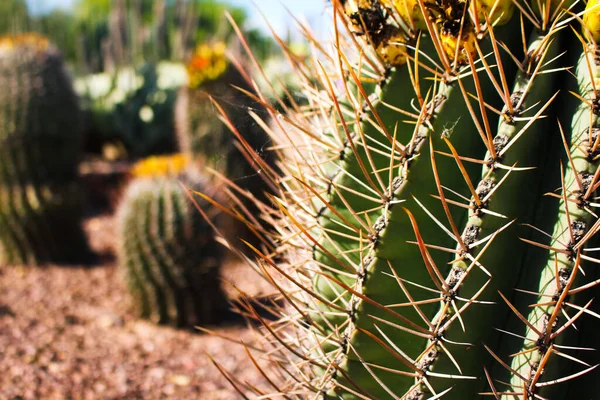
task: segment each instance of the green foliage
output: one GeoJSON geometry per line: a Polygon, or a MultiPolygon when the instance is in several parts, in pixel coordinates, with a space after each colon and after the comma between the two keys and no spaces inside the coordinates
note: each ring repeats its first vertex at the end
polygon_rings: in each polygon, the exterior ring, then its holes
{"type": "MultiPolygon", "coordinates": [[[[247,18],[243,9],[232,7],[221,1],[207,0],[184,1],[180,0],[165,0],[155,1],[145,0],[138,2],[124,0],[112,3],[104,0],[81,0],[75,7],[75,23],[83,33],[85,60],[94,72],[106,71],[106,65],[112,62],[120,66],[144,62],[156,62],[160,60],[183,61],[188,53],[198,42],[202,42],[217,35],[221,40],[229,40],[233,31],[224,18],[224,11],[230,12],[235,21],[242,27],[247,18]]],[[[257,42],[265,50],[272,41],[261,34],[254,32],[251,43],[257,42]]]]}
{"type": "MultiPolygon", "coordinates": [[[[205,41],[216,36],[222,40],[229,40],[234,32],[225,19],[224,12],[228,11],[242,28],[248,19],[244,9],[230,6],[225,1],[205,0],[77,0],[72,10],[55,9],[47,13],[30,15],[25,0],[3,0],[0,5],[0,33],[17,33],[33,30],[48,36],[62,52],[67,62],[74,65],[79,73],[90,73],[109,72],[116,67],[158,62],[162,60],[183,61],[196,43],[205,41]]],[[[257,30],[249,30],[249,43],[258,50],[258,55],[265,56],[273,49],[274,41],[257,30]]]]}
{"type": "Polygon", "coordinates": [[[1,244],[0,263],[37,264],[47,262],[76,262],[89,254],[81,228],[81,196],[77,181],[77,170],[82,141],[80,111],[70,78],[65,71],[62,59],[55,48],[38,36],[25,36],[22,40],[19,36],[0,38],[0,163],[0,240],[1,244]]]}
{"type": "Polygon", "coordinates": [[[70,61],[78,59],[78,55],[80,51],[78,47],[78,43],[72,39],[79,37],[78,36],[80,33],[74,19],[67,11],[58,9],[36,17],[34,22],[36,30],[43,33],[50,38],[56,46],[61,51],[63,58],[70,61]]]}
{"type": "Polygon", "coordinates": [[[29,24],[31,23],[28,8],[25,0],[3,0],[0,4],[0,34],[11,33],[19,33],[28,31],[30,29],[29,24]]]}
{"type": "MultiPolygon", "coordinates": [[[[190,200],[181,182],[191,189],[206,190],[205,178],[195,171],[189,170],[178,176],[139,177],[128,185],[117,214],[118,228],[118,255],[119,263],[124,272],[139,315],[159,323],[190,327],[199,324],[208,324],[217,322],[227,303],[220,289],[219,270],[222,256],[221,247],[213,240],[213,232],[190,200]]],[[[206,212],[211,212],[204,201],[199,205],[206,212]]]]}
{"type": "Polygon", "coordinates": [[[83,21],[87,21],[98,18],[107,18],[110,12],[111,8],[111,0],[81,0],[76,3],[75,10],[75,15],[78,20],[83,21]]]}

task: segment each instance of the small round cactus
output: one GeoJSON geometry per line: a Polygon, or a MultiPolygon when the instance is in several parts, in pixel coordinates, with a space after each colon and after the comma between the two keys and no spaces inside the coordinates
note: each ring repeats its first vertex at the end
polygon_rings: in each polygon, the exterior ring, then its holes
{"type": "MultiPolygon", "coordinates": [[[[119,241],[118,246],[119,264],[123,270],[137,310],[140,316],[162,324],[169,324],[182,327],[217,322],[226,302],[220,287],[219,271],[222,255],[221,246],[215,242],[211,228],[189,197],[182,184],[188,188],[201,191],[206,190],[207,184],[206,178],[188,164],[185,155],[150,157],[133,166],[134,179],[127,187],[117,212],[119,241]]],[[[198,206],[207,214],[211,213],[206,203],[199,202],[198,206]]]]}

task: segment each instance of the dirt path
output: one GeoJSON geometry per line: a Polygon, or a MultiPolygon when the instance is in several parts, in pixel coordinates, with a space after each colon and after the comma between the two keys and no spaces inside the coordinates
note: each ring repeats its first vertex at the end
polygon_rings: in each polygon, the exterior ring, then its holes
{"type": "MultiPolygon", "coordinates": [[[[0,268],[0,399],[238,399],[237,395],[206,356],[207,352],[214,356],[237,377],[253,382],[261,382],[260,377],[241,348],[217,337],[153,325],[136,319],[131,315],[129,302],[119,272],[111,258],[112,221],[107,217],[89,219],[86,223],[93,249],[106,255],[104,264],[96,267],[61,267],[53,266],[42,269],[23,267],[0,268]]],[[[258,291],[262,290],[245,267],[229,265],[224,274],[240,281],[239,285],[258,291]]],[[[252,340],[254,334],[241,323],[216,328],[220,333],[248,342],[252,340]]]]}

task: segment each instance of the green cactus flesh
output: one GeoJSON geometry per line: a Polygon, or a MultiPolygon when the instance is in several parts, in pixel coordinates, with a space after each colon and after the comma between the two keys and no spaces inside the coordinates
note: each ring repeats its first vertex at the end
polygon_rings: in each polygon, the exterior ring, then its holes
{"type": "MultiPolygon", "coordinates": [[[[171,177],[147,177],[134,180],[128,187],[118,211],[119,237],[119,262],[123,269],[139,315],[157,322],[179,326],[190,326],[215,322],[225,303],[219,284],[220,247],[212,240],[212,232],[187,196],[178,179],[171,177]]],[[[203,182],[195,172],[181,177],[192,189],[203,182]]]]}
{"type": "Polygon", "coordinates": [[[263,352],[279,372],[270,389],[242,384],[238,387],[268,397],[268,392],[293,398],[362,399],[474,399],[481,395],[509,399],[561,399],[573,392],[588,399],[598,384],[587,376],[600,362],[584,350],[594,346],[593,331],[599,314],[592,299],[598,281],[595,235],[600,228],[595,194],[599,185],[598,68],[600,61],[595,43],[574,32],[578,3],[518,4],[506,26],[492,26],[472,20],[474,12],[462,12],[476,3],[454,1],[414,2],[417,12],[428,12],[427,31],[416,33],[405,27],[414,25],[398,4],[411,8],[411,1],[346,0],[332,2],[337,15],[335,50],[327,52],[320,41],[312,41],[324,58],[302,83],[309,106],[289,109],[276,120],[285,135],[273,135],[284,167],[272,213],[282,218],[273,242],[280,245],[275,254],[257,250],[259,268],[290,303],[275,324],[259,318],[271,340],[263,352]],[[587,387],[576,386],[579,378],[587,387]]]}
{"type": "Polygon", "coordinates": [[[0,263],[17,264],[37,264],[47,262],[81,262],[90,254],[81,227],[82,204],[81,189],[77,187],[77,170],[81,141],[79,113],[77,99],[60,56],[53,47],[39,48],[33,45],[16,45],[14,49],[1,49],[0,54],[0,177],[0,263]]]}
{"type": "MultiPolygon", "coordinates": [[[[337,306],[346,309],[353,301],[356,316],[350,315],[352,322],[345,331],[350,340],[347,360],[339,366],[347,369],[350,376],[357,370],[364,370],[363,361],[353,352],[364,351],[379,366],[394,369],[401,368],[406,360],[389,359],[389,349],[364,332],[379,332],[389,342],[410,343],[412,348],[403,348],[404,354],[414,361],[426,346],[426,330],[411,328],[408,332],[382,321],[400,323],[415,319],[416,315],[405,314],[405,310],[383,311],[371,302],[378,304],[406,303],[410,300],[398,292],[398,282],[389,276],[394,270],[421,258],[418,246],[397,247],[398,243],[414,241],[414,233],[410,226],[410,219],[402,206],[409,208],[413,217],[418,220],[429,219],[424,209],[403,204],[394,204],[396,199],[409,199],[408,203],[416,204],[411,197],[418,199],[425,208],[440,215],[439,201],[427,195],[437,192],[431,164],[425,161],[431,158],[429,139],[436,149],[445,145],[442,137],[449,136],[460,153],[472,158],[484,150],[483,142],[471,139],[477,134],[476,127],[469,118],[463,118],[469,112],[457,82],[437,84],[438,104],[431,118],[432,128],[421,125],[415,135],[416,146],[411,150],[416,158],[398,172],[398,177],[386,191],[393,194],[389,203],[378,208],[378,201],[365,201],[357,195],[355,202],[351,193],[340,189],[339,194],[330,197],[329,204],[347,213],[346,220],[353,220],[352,214],[375,209],[364,217],[373,222],[374,236],[364,238],[364,252],[353,255],[351,267],[363,282],[360,292],[346,296],[337,301],[337,306]],[[372,255],[367,252],[368,244],[377,241],[372,255]]],[[[406,109],[411,98],[406,95],[404,105],[398,101],[399,88],[410,85],[409,75],[407,69],[401,69],[391,76],[382,96],[381,104],[392,104],[396,107],[406,109]],[[399,87],[394,89],[395,80],[399,80],[399,87]]],[[[333,187],[352,187],[356,177],[365,176],[358,164],[360,159],[366,164],[367,156],[359,152],[357,156],[350,156],[342,168],[344,173],[333,179],[333,187]]],[[[436,160],[440,180],[459,182],[462,178],[460,171],[453,167],[454,160],[447,158],[436,160]]],[[[343,291],[342,287],[331,283],[331,277],[317,275],[314,286],[328,299],[333,300],[343,291]]],[[[346,249],[356,248],[355,241],[334,238],[321,241],[330,254],[338,254],[346,249]]],[[[340,219],[329,209],[321,215],[320,226],[324,231],[339,231],[340,219]]],[[[431,279],[427,268],[408,268],[401,277],[410,282],[423,282],[431,279]]],[[[382,385],[366,375],[363,381],[354,383],[363,391],[375,396],[381,395],[382,385]]],[[[323,250],[317,249],[316,261],[337,269],[341,257],[326,256],[323,250]]],[[[441,234],[439,227],[432,221],[428,224],[419,224],[420,234],[426,237],[441,234]]],[[[390,166],[391,156],[373,157],[373,169],[382,170],[390,166]]],[[[376,110],[386,126],[393,127],[397,117],[396,113],[376,110]]],[[[443,275],[449,273],[445,254],[432,254],[433,261],[442,268],[443,275]]],[[[430,294],[417,288],[409,288],[410,295],[417,301],[429,298],[430,294]]],[[[340,274],[332,276],[350,286],[357,277],[340,274]]],[[[451,217],[458,222],[465,219],[464,210],[454,209],[451,217]]],[[[453,240],[449,235],[441,239],[435,244],[446,247],[452,246],[453,240]]],[[[349,315],[329,320],[329,325],[342,326],[349,315]]],[[[432,318],[434,303],[420,307],[422,312],[432,318]]],[[[413,129],[407,124],[398,126],[398,132],[413,134],[413,129]]],[[[400,383],[403,377],[391,375],[389,389],[400,383]]],[[[390,182],[389,174],[381,173],[381,181],[390,182]]],[[[468,78],[463,78],[462,84],[472,90],[473,84],[469,85],[468,78]]],[[[364,135],[368,137],[378,134],[365,128],[364,135]]],[[[411,138],[397,137],[398,142],[408,142],[411,138]]],[[[472,165],[466,167],[472,176],[475,171],[472,165]]],[[[412,384],[413,377],[405,377],[407,384],[412,384]]],[[[367,188],[369,184],[366,177],[361,184],[367,188]]],[[[394,163],[401,159],[396,153],[394,163]]]]}

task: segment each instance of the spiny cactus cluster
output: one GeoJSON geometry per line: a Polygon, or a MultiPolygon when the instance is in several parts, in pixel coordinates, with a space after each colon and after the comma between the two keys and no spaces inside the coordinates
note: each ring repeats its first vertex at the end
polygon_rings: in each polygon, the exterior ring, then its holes
{"type": "MultiPolygon", "coordinates": [[[[151,157],[136,164],[133,169],[134,180],[127,187],[117,213],[119,241],[118,246],[118,257],[139,315],[158,323],[175,325],[180,327],[218,322],[226,302],[220,287],[219,272],[223,248],[215,242],[213,232],[181,185],[196,190],[206,190],[207,183],[206,178],[190,165],[184,156],[176,156],[151,157]]],[[[198,207],[210,214],[206,203],[200,201],[198,207]]],[[[209,219],[215,215],[204,215],[209,219]]]]}
{"type": "Polygon", "coordinates": [[[0,37],[0,147],[0,263],[17,264],[36,264],[48,262],[77,262],[89,254],[81,227],[81,190],[77,181],[77,167],[81,149],[82,139],[78,101],[59,52],[45,38],[35,34],[0,37]]]}
{"type": "Polygon", "coordinates": [[[593,299],[600,283],[595,241],[600,225],[596,195],[600,182],[600,131],[598,2],[523,0],[332,0],[334,38],[330,44],[313,38],[302,28],[316,53],[314,58],[294,66],[309,104],[305,107],[287,106],[279,116],[274,105],[264,104],[279,124],[279,132],[271,132],[284,174],[278,174],[263,163],[259,166],[279,189],[271,205],[263,205],[267,221],[277,227],[275,235],[267,233],[254,215],[232,210],[264,239],[263,248],[254,247],[257,270],[278,289],[288,306],[270,310],[281,319],[267,322],[247,303],[245,313],[260,323],[266,334],[253,357],[264,357],[271,367],[260,367],[270,386],[261,387],[229,377],[244,396],[343,399],[472,399],[484,396],[500,399],[597,399],[599,355],[589,349],[598,348],[599,307],[593,299]]]}

